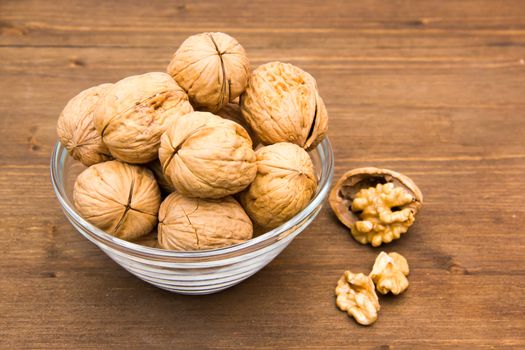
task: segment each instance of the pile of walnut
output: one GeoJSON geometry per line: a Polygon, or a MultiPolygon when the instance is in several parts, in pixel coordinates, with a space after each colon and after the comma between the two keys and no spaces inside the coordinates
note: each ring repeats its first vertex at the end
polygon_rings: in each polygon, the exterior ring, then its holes
{"type": "Polygon", "coordinates": [[[327,131],[327,112],[314,78],[306,72],[290,64],[275,62],[263,64],[252,72],[244,48],[232,37],[223,33],[203,33],[187,38],[175,53],[167,68],[167,73],[154,72],[128,77],[115,83],[98,85],[82,92],[69,101],[59,118],[57,129],[60,141],[73,157],[88,167],[77,178],[73,193],[73,201],[79,213],[92,224],[118,238],[165,249],[184,250],[214,249],[239,243],[252,238],[254,224],[267,229],[279,226],[305,208],[317,190],[317,177],[308,152],[322,141],[327,131]]]}
{"type": "MultiPolygon", "coordinates": [[[[423,200],[422,193],[414,182],[406,176],[391,170],[368,167],[356,169],[349,171],[340,178],[331,192],[329,201],[334,212],[340,221],[349,228],[353,238],[362,244],[368,243],[376,247],[400,238],[401,234],[406,233],[415,220],[416,215],[422,206],[423,200]]],[[[408,280],[409,268],[407,260],[399,254],[381,252],[377,257],[372,270],[368,276],[361,273],[355,274],[347,270],[339,280],[335,290],[336,296],[336,304],[338,308],[352,316],[359,323],[363,325],[370,325],[376,321],[380,307],[378,298],[375,292],[376,288],[381,294],[391,293],[397,295],[405,291],[409,284],[408,280]]]]}

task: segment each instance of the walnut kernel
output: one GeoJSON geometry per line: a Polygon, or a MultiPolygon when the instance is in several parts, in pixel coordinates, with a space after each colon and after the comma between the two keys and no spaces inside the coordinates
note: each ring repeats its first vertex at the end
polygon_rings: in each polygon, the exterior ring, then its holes
{"type": "Polygon", "coordinates": [[[347,172],[336,184],[331,192],[329,201],[335,213],[341,222],[351,229],[352,236],[362,244],[370,243],[375,247],[399,238],[413,224],[416,215],[422,205],[423,197],[419,189],[412,180],[401,174],[387,169],[367,168],[361,168],[347,172]]]}
{"type": "Polygon", "coordinates": [[[393,183],[387,183],[385,184],[378,184],[374,187],[363,189],[357,193],[352,203],[351,210],[357,213],[360,219],[351,229],[352,234],[356,240],[363,244],[370,243],[376,247],[384,243],[388,243],[395,239],[399,238],[401,234],[407,232],[408,228],[414,223],[414,215],[410,208],[404,208],[393,212],[391,208],[400,208],[415,201],[413,196],[400,187],[395,187],[393,183]]]}
{"type": "Polygon", "coordinates": [[[395,252],[389,253],[381,252],[376,259],[372,270],[369,276],[374,282],[378,291],[383,294],[390,292],[395,295],[398,295],[407,289],[409,285],[408,279],[406,277],[409,273],[409,268],[407,260],[401,255],[395,252]]]}
{"type": "Polygon", "coordinates": [[[339,280],[335,291],[336,297],[336,304],[341,311],[345,311],[359,323],[363,325],[370,325],[376,321],[380,307],[374,284],[371,278],[361,273],[355,274],[347,270],[339,280]]]}

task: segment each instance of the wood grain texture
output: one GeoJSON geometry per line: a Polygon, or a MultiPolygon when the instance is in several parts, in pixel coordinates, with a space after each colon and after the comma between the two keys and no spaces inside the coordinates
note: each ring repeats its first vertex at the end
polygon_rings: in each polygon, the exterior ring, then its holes
{"type": "Polygon", "coordinates": [[[525,174],[525,2],[489,0],[449,1],[231,1],[117,1],[113,2],[0,0],[0,10],[0,318],[0,349],[36,348],[68,349],[97,348],[319,348],[436,348],[525,348],[525,196],[522,182],[525,174]],[[65,102],[84,88],[133,74],[164,69],[177,46],[188,35],[202,31],[225,31],[236,37],[245,46],[254,67],[269,60],[282,60],[296,64],[314,74],[330,114],[329,134],[336,156],[336,177],[357,166],[380,166],[400,171],[413,178],[425,194],[425,205],[412,229],[400,240],[379,249],[358,245],[328,209],[269,266],[239,286],[212,296],[192,297],[170,294],[134,278],[79,235],[65,219],[54,196],[48,175],[50,154],[56,138],[56,120],[65,102]],[[410,287],[401,297],[382,297],[379,321],[371,327],[362,327],[336,309],[333,292],[337,280],[345,269],[368,272],[381,249],[402,253],[411,264],[410,287]]]}

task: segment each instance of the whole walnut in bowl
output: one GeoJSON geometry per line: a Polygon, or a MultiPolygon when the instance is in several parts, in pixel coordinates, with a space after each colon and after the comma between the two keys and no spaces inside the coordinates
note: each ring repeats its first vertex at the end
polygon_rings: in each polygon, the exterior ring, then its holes
{"type": "Polygon", "coordinates": [[[159,188],[151,171],[144,167],[124,163],[115,160],[96,164],[86,169],[78,176],[74,186],[73,197],[74,204],[78,211],[84,218],[97,227],[114,236],[126,240],[132,240],[150,233],[157,223],[157,215],[161,200],[159,188]]]}
{"type": "Polygon", "coordinates": [[[312,161],[306,151],[295,144],[287,143],[278,143],[273,145],[262,147],[256,151],[257,163],[257,174],[253,182],[245,192],[241,193],[241,203],[251,218],[258,224],[265,227],[276,227],[288,220],[300,211],[305,208],[315,193],[317,186],[317,179],[312,161]]]}
{"type": "Polygon", "coordinates": [[[95,125],[104,142],[114,157],[125,162],[138,164],[152,162],[157,156],[161,136],[171,121],[182,115],[189,113],[193,111],[186,94],[168,74],[159,72],[152,72],[145,74],[127,77],[114,84],[100,100],[97,105],[94,114],[95,125]]]}
{"type": "Polygon", "coordinates": [[[160,248],[176,250],[203,250],[220,248],[240,243],[252,238],[253,230],[252,223],[238,202],[230,196],[220,199],[203,199],[186,197],[178,193],[172,193],[163,201],[159,213],[158,240],[160,248]]]}
{"type": "Polygon", "coordinates": [[[86,89],[81,92],[70,100],[66,105],[59,117],[57,125],[57,131],[60,141],[69,152],[73,158],[81,162],[87,166],[108,160],[112,158],[109,151],[103,142],[95,127],[93,115],[96,104],[99,100],[108,90],[113,84],[103,84],[86,89]]]}
{"type": "Polygon", "coordinates": [[[244,49],[233,37],[216,31],[215,33],[203,33],[191,36],[185,40],[175,53],[166,70],[188,94],[193,104],[199,109],[203,109],[213,112],[220,110],[223,106],[237,98],[245,89],[250,71],[250,65],[244,49]]]}
{"type": "Polygon", "coordinates": [[[227,120],[208,112],[194,112],[176,119],[162,136],[159,156],[163,171],[179,193],[188,196],[203,198],[219,198],[234,194],[243,190],[251,183],[255,176],[257,169],[255,162],[255,156],[250,138],[245,129],[235,122],[227,120]]]}
{"type": "Polygon", "coordinates": [[[264,144],[271,144],[281,142],[289,142],[294,143],[305,149],[312,149],[324,138],[327,131],[328,117],[324,102],[318,92],[316,81],[311,75],[294,65],[278,62],[271,62],[259,66],[252,74],[245,92],[241,97],[241,110],[244,117],[264,144]]]}

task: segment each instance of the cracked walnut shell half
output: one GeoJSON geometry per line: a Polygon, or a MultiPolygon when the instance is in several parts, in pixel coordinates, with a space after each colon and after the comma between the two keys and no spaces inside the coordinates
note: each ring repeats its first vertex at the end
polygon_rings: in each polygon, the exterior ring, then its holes
{"type": "Polygon", "coordinates": [[[397,295],[405,291],[409,285],[408,279],[406,277],[409,273],[409,268],[407,260],[401,255],[395,252],[389,253],[381,252],[376,258],[373,268],[369,275],[374,282],[377,290],[382,294],[386,294],[390,292],[395,295],[397,295]]]}
{"type": "Polygon", "coordinates": [[[209,32],[191,36],[184,41],[175,53],[166,70],[188,94],[191,101],[197,108],[215,112],[219,110],[228,103],[233,101],[245,90],[250,72],[250,65],[244,49],[237,40],[226,34],[218,32],[209,32]]]}
{"type": "Polygon", "coordinates": [[[230,196],[220,199],[204,199],[185,197],[179,193],[171,193],[163,202],[159,211],[158,240],[160,248],[175,250],[196,250],[215,249],[240,243],[252,238],[253,232],[252,223],[238,202],[230,196]]]}
{"type": "Polygon", "coordinates": [[[355,274],[349,271],[345,271],[343,275],[339,280],[335,290],[336,298],[336,304],[339,309],[346,312],[356,320],[359,324],[366,325],[370,325],[376,321],[380,307],[374,284],[371,278],[361,273],[355,274]]]}
{"type": "Polygon", "coordinates": [[[93,165],[85,170],[78,176],[74,186],[73,199],[75,206],[81,215],[89,222],[108,233],[116,237],[127,240],[134,240],[151,232],[157,223],[157,215],[161,200],[160,193],[157,183],[151,171],[144,167],[125,163],[114,160],[93,165]]]}
{"type": "Polygon", "coordinates": [[[235,122],[227,120],[208,112],[193,112],[175,120],[162,137],[159,156],[163,171],[178,192],[187,196],[203,198],[219,198],[234,194],[243,190],[253,181],[257,170],[254,153],[251,140],[245,129],[235,122]]]}
{"type": "Polygon", "coordinates": [[[417,214],[423,204],[423,195],[414,182],[406,176],[391,170],[370,167],[354,169],[348,172],[341,177],[333,188],[329,198],[330,204],[334,212],[340,221],[351,230],[353,237],[359,242],[363,244],[369,243],[375,247],[399,238],[413,223],[417,214]]]}
{"type": "Polygon", "coordinates": [[[82,91],[68,102],[59,117],[57,125],[57,133],[62,144],[73,158],[88,166],[112,159],[109,151],[103,142],[95,127],[93,115],[96,104],[100,99],[113,84],[102,84],[82,91]]]}
{"type": "Polygon", "coordinates": [[[241,109],[243,116],[263,143],[270,144],[281,142],[289,142],[294,143],[305,149],[311,149],[323,140],[327,131],[328,119],[326,108],[324,103],[318,92],[316,81],[311,75],[294,65],[278,62],[271,62],[260,66],[255,70],[249,80],[248,86],[245,92],[241,97],[241,109]]]}
{"type": "Polygon", "coordinates": [[[315,193],[317,186],[317,180],[312,162],[307,152],[297,145],[283,142],[268,146],[262,147],[256,151],[257,163],[257,174],[254,180],[247,190],[241,193],[240,199],[243,206],[251,218],[259,225],[270,228],[278,226],[291,218],[305,208],[315,193]]]}
{"type": "Polygon", "coordinates": [[[159,72],[152,72],[145,74],[127,77],[114,84],[100,100],[94,112],[95,125],[104,142],[114,157],[125,162],[138,164],[147,163],[157,158],[161,135],[172,121],[178,117],[193,111],[186,94],[168,74],[159,72]]]}

